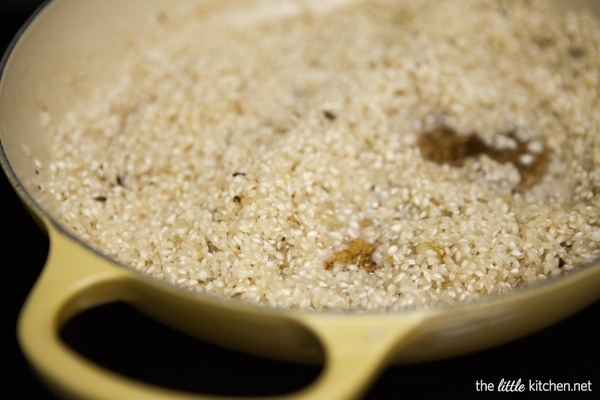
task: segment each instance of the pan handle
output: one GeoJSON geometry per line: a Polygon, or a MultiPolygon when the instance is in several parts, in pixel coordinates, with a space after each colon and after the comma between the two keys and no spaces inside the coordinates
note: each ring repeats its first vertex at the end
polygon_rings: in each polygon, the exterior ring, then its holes
{"type": "Polygon", "coordinates": [[[48,259],[20,314],[17,330],[19,341],[23,351],[31,364],[47,386],[62,398],[73,399],[89,399],[108,400],[112,399],[177,400],[206,399],[210,398],[182,392],[178,392],[139,382],[122,376],[92,363],[68,347],[60,338],[60,329],[70,318],[87,309],[103,304],[116,301],[123,301],[134,305],[143,300],[138,291],[140,279],[131,271],[112,265],[100,257],[90,256],[90,251],[58,231],[51,224],[47,224],[50,246],[48,259]]]}
{"type": "MultiPolygon", "coordinates": [[[[144,383],[127,378],[96,365],[78,354],[61,341],[59,334],[61,328],[70,318],[89,308],[113,301],[123,301],[133,305],[144,301],[139,289],[140,279],[131,271],[113,266],[100,257],[90,257],[90,252],[49,224],[50,250],[47,262],[21,313],[18,324],[18,335],[21,346],[26,356],[47,385],[60,397],[78,399],[128,399],[165,400],[217,399],[199,394],[176,391],[144,383]]],[[[321,341],[326,354],[325,367],[320,377],[307,388],[283,397],[290,399],[341,399],[356,398],[364,392],[400,347],[409,343],[412,335],[420,324],[422,317],[407,315],[404,322],[381,315],[368,315],[357,318],[343,318],[342,315],[299,313],[291,316],[315,333],[321,341]]]]}
{"type": "Polygon", "coordinates": [[[396,315],[392,318],[383,314],[366,314],[350,318],[334,314],[303,314],[299,318],[320,340],[325,352],[325,365],[321,374],[313,384],[294,395],[289,399],[359,399],[367,390],[383,369],[396,359],[403,349],[411,345],[413,339],[419,336],[420,328],[428,317],[420,313],[408,314],[396,315]]]}

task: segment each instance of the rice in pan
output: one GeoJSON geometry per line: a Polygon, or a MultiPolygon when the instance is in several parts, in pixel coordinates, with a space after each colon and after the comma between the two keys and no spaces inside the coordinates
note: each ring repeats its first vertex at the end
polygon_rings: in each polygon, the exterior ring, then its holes
{"type": "Polygon", "coordinates": [[[564,273],[600,256],[600,29],[596,20],[585,13],[552,14],[544,1],[449,0],[443,1],[358,1],[327,14],[305,10],[301,15],[267,19],[250,24],[229,23],[209,14],[174,23],[167,12],[157,17],[157,39],[151,47],[141,47],[127,58],[120,81],[86,100],[86,113],[69,113],[63,120],[44,118],[56,161],[40,170],[46,184],[39,187],[56,202],[56,217],[86,241],[135,268],[181,287],[280,308],[355,310],[394,310],[471,300],[564,273]]]}

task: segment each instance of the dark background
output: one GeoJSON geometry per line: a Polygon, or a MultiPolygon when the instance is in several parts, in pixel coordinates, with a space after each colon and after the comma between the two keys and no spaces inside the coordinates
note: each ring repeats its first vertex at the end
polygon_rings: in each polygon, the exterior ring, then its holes
{"type": "MultiPolygon", "coordinates": [[[[122,304],[114,304],[89,311],[77,317],[63,329],[63,338],[73,348],[98,363],[130,376],[162,385],[206,393],[242,396],[249,395],[265,396],[289,392],[304,386],[318,375],[320,367],[289,364],[256,358],[233,352],[193,339],[166,328],[122,304]]],[[[497,385],[500,379],[538,379],[559,382],[592,382],[592,393],[557,393],[555,398],[597,398],[600,391],[599,338],[593,322],[600,317],[600,301],[587,309],[556,325],[534,335],[495,349],[455,359],[411,366],[391,367],[386,370],[368,394],[368,399],[511,398],[551,397],[548,393],[541,396],[510,394],[476,393],[475,382],[480,379],[497,385]]],[[[0,179],[3,231],[2,235],[5,305],[0,372],[3,383],[0,390],[0,397],[10,399],[50,399],[54,398],[36,379],[19,349],[15,334],[15,328],[18,312],[44,264],[48,245],[46,237],[32,221],[2,173],[0,179]]],[[[42,1],[0,1],[0,50],[4,51],[18,30],[42,1]]]]}

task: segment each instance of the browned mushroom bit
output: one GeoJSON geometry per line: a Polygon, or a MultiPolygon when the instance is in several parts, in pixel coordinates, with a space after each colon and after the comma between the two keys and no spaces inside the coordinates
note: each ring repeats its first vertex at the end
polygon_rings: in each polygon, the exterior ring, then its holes
{"type": "Polygon", "coordinates": [[[347,265],[354,265],[366,271],[370,272],[374,271],[377,266],[372,258],[374,250],[374,246],[362,239],[358,238],[359,239],[354,239],[348,243],[345,249],[335,252],[325,263],[325,269],[332,269],[336,263],[347,265]]]}
{"type": "Polygon", "coordinates": [[[516,144],[506,148],[495,148],[488,144],[475,133],[462,134],[447,126],[439,126],[419,134],[417,143],[423,158],[441,164],[446,164],[454,166],[462,166],[465,159],[485,155],[500,163],[512,163],[519,172],[521,178],[516,190],[524,190],[538,183],[544,174],[549,163],[549,156],[545,145],[541,139],[522,139],[513,131],[502,134],[516,144]]]}

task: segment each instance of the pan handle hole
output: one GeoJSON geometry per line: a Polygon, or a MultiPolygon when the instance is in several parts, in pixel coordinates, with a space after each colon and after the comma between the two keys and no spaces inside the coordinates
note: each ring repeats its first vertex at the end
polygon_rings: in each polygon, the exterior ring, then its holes
{"type": "Polygon", "coordinates": [[[104,305],[82,312],[69,321],[60,332],[62,340],[81,355],[100,365],[124,376],[167,388],[204,394],[228,396],[274,396],[294,392],[307,386],[317,378],[322,369],[322,365],[308,365],[267,359],[230,350],[189,336],[161,324],[124,303],[119,302],[104,305]]]}

